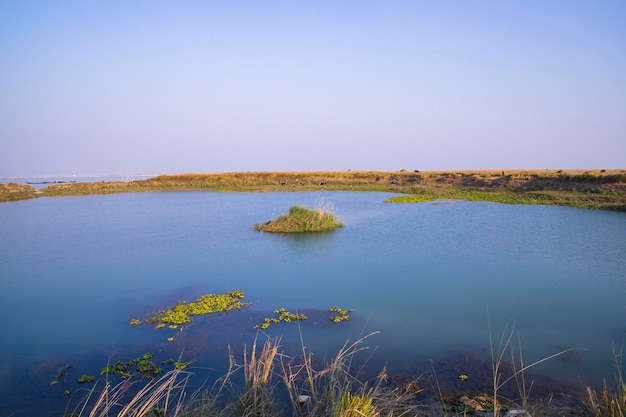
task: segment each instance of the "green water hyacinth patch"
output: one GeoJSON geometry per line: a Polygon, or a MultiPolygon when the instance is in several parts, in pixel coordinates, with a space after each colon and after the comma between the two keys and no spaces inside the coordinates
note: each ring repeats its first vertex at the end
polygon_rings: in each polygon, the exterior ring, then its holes
{"type": "Polygon", "coordinates": [[[336,307],[338,306],[334,306],[329,309],[330,313],[335,313],[330,315],[330,321],[337,323],[343,321],[347,321],[351,318],[350,317],[348,313],[350,313],[354,310],[350,309],[343,309],[336,307]]]}
{"type": "Polygon", "coordinates": [[[152,361],[153,353],[149,352],[142,355],[142,357],[135,358],[128,362],[117,361],[116,363],[108,365],[101,370],[100,375],[117,375],[124,379],[129,379],[134,372],[141,374],[146,378],[151,379],[163,372],[163,369],[152,361]]]}
{"type": "Polygon", "coordinates": [[[95,381],[95,377],[90,375],[83,374],[79,379],[78,377],[77,383],[81,384],[85,383],[89,383],[95,381]]]}
{"type": "Polygon", "coordinates": [[[176,326],[191,322],[193,316],[206,314],[227,312],[233,310],[238,310],[249,305],[249,303],[245,303],[241,301],[244,297],[243,291],[235,290],[228,293],[220,294],[205,294],[194,301],[189,303],[184,301],[147,319],[146,322],[150,324],[155,324],[155,328],[161,328],[168,324],[170,328],[176,328],[176,326]]]}
{"type": "Polygon", "coordinates": [[[270,325],[280,323],[280,322],[289,323],[293,321],[299,321],[306,320],[307,316],[303,314],[298,314],[287,311],[284,307],[273,311],[279,317],[269,318],[265,318],[263,323],[254,326],[255,329],[266,329],[270,327],[270,325]]]}

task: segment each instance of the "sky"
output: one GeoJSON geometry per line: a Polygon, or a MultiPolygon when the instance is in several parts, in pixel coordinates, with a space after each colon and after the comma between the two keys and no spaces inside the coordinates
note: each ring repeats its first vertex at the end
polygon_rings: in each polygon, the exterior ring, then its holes
{"type": "Polygon", "coordinates": [[[0,176],[154,174],[208,172],[365,170],[576,169],[626,169],[626,2],[622,0],[499,0],[418,0],[152,1],[141,0],[71,1],[0,0],[0,176]]]}

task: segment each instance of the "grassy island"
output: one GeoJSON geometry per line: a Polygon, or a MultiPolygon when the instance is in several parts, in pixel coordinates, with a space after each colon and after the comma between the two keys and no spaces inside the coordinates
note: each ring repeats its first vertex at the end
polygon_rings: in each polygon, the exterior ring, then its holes
{"type": "Polygon", "coordinates": [[[308,208],[296,205],[291,207],[288,214],[262,224],[257,224],[254,226],[255,230],[273,233],[289,233],[312,232],[328,231],[344,225],[338,221],[336,216],[329,208],[319,207],[313,210],[308,208]]]}

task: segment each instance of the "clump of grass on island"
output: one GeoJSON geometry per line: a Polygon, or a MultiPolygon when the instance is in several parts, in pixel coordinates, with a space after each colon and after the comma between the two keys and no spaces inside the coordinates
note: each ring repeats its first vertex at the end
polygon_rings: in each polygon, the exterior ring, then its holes
{"type": "Polygon", "coordinates": [[[262,224],[256,224],[254,227],[255,230],[272,233],[290,233],[313,232],[329,231],[339,227],[344,227],[332,210],[332,205],[327,205],[318,207],[315,209],[311,209],[301,206],[296,205],[291,207],[288,214],[262,224]]]}

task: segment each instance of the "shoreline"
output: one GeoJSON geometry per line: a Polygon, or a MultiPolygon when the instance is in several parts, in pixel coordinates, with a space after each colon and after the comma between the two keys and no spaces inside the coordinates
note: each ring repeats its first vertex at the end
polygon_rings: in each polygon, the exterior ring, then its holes
{"type": "Polygon", "coordinates": [[[37,190],[29,184],[0,184],[0,202],[13,201],[41,197],[139,192],[180,191],[186,190],[240,192],[299,191],[374,191],[400,193],[416,197],[394,200],[389,202],[419,202],[440,199],[453,199],[520,204],[555,205],[626,212],[626,170],[534,170],[436,171],[331,171],[309,172],[246,172],[161,175],[141,180],[56,183],[37,190]]]}

